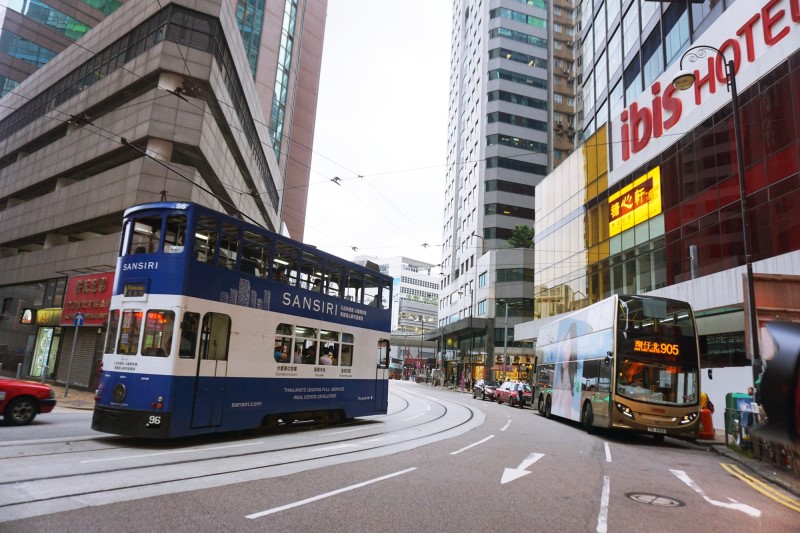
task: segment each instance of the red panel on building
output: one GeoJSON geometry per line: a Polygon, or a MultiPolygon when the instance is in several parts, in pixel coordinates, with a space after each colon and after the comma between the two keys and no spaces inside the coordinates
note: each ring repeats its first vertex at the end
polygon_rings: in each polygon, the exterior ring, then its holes
{"type": "Polygon", "coordinates": [[[84,325],[102,325],[108,314],[113,287],[114,272],[103,273],[70,277],[67,286],[61,319],[61,325],[68,326],[73,325],[75,313],[79,312],[84,314],[84,325]]]}

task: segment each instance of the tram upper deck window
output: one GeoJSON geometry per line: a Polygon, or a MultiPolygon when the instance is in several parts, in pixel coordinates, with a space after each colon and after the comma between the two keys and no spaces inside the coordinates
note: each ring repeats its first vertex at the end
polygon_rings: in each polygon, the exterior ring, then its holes
{"type": "Polygon", "coordinates": [[[235,270],[239,253],[239,227],[228,223],[223,223],[219,244],[219,254],[218,265],[231,270],[235,270]]]}
{"type": "Polygon", "coordinates": [[[364,303],[370,306],[380,308],[385,308],[388,304],[388,292],[383,295],[381,291],[383,284],[378,277],[370,274],[366,274],[365,277],[364,303]]]}
{"type": "Polygon", "coordinates": [[[184,251],[184,247],[187,227],[187,219],[186,215],[180,214],[175,214],[167,217],[165,229],[163,248],[163,253],[180,253],[184,251]]]}
{"type": "Polygon", "coordinates": [[[161,216],[151,216],[147,217],[139,217],[135,219],[134,223],[127,227],[133,231],[127,241],[126,255],[135,254],[143,254],[156,253],[159,249],[159,245],[163,220],[161,216]]]}
{"type": "Polygon", "coordinates": [[[272,273],[272,279],[279,282],[288,284],[293,286],[297,285],[298,279],[298,272],[299,250],[290,244],[278,241],[275,247],[275,257],[273,258],[272,273]]]}
{"type": "Polygon", "coordinates": [[[249,231],[244,231],[242,245],[242,258],[240,264],[240,270],[244,273],[261,277],[266,277],[270,261],[270,255],[271,243],[268,237],[256,234],[249,231]]]}
{"type": "Polygon", "coordinates": [[[197,262],[213,264],[215,255],[218,236],[218,221],[212,217],[206,216],[202,216],[198,218],[194,239],[194,250],[197,262]]]}
{"type": "Polygon", "coordinates": [[[322,278],[323,274],[322,269],[322,258],[309,252],[303,251],[302,256],[300,276],[301,287],[318,292],[322,292],[322,278]]]}
{"type": "Polygon", "coordinates": [[[363,272],[359,270],[347,270],[345,273],[346,277],[345,294],[345,299],[358,303],[362,303],[364,285],[363,276],[363,272]]]}
{"type": "Polygon", "coordinates": [[[342,292],[343,282],[342,283],[344,269],[343,264],[332,260],[327,260],[325,264],[325,279],[326,285],[325,290],[328,295],[341,298],[343,296],[342,292]]]}

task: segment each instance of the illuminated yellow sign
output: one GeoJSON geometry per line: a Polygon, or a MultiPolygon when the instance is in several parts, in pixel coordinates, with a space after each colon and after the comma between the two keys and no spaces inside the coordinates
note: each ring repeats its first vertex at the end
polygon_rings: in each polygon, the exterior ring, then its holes
{"type": "Polygon", "coordinates": [[[613,236],[638,224],[645,221],[661,212],[660,167],[656,167],[648,173],[609,197],[609,236],[613,236]]]}
{"type": "Polygon", "coordinates": [[[633,347],[634,351],[665,355],[677,356],[681,353],[678,344],[672,343],[660,343],[652,341],[635,340],[633,347]]]}

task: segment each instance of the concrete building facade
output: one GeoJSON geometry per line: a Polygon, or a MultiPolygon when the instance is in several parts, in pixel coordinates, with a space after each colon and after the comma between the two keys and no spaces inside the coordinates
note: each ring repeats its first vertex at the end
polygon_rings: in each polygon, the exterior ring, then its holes
{"type": "MultiPolygon", "coordinates": [[[[44,372],[49,379],[64,380],[62,356],[76,332],[61,314],[68,278],[113,272],[116,262],[122,213],[128,206],[159,199],[198,202],[226,212],[241,214],[274,231],[292,232],[293,224],[282,217],[288,180],[292,114],[301,94],[314,104],[300,112],[300,131],[313,121],[326,2],[314,3],[308,25],[302,25],[305,3],[288,0],[278,18],[263,11],[264,2],[182,1],[152,3],[126,2],[98,21],[75,44],[68,44],[9,90],[0,111],[0,225],[5,229],[0,240],[0,304],[0,361],[7,371],[21,365],[23,376],[44,372]],[[298,68],[300,46],[291,44],[304,29],[317,37],[308,39],[312,58],[307,67],[318,72],[315,76],[298,68]],[[21,324],[18,318],[22,309],[40,309],[36,324],[21,324]],[[275,136],[276,123],[267,117],[281,118],[283,136],[275,136]],[[272,96],[279,78],[285,98],[272,96]],[[300,90],[301,78],[315,86],[300,90]],[[282,77],[275,74],[281,68],[292,72],[282,77]],[[285,49],[293,49],[291,68],[285,49]],[[271,28],[278,41],[268,39],[271,28]]],[[[79,361],[71,376],[78,386],[91,386],[102,327],[84,328],[77,340],[79,361]]],[[[21,21],[18,32],[28,36],[27,49],[47,32],[35,21],[21,21]],[[36,26],[41,35],[23,31],[26,24],[36,26]]],[[[23,6],[5,21],[33,12],[23,6]]],[[[13,71],[5,70],[6,79],[13,79],[13,71]]],[[[304,198],[296,210],[304,211],[304,198]]]]}

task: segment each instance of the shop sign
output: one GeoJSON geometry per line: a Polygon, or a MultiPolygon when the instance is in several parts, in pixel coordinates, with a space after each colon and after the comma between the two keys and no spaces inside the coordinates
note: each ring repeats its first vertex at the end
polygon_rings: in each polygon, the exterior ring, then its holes
{"type": "Polygon", "coordinates": [[[102,325],[107,318],[113,289],[114,272],[103,273],[70,277],[68,281],[64,302],[63,312],[61,318],[61,325],[69,326],[73,325],[76,313],[82,313],[84,317],[83,326],[102,325]]]}
{"type": "Polygon", "coordinates": [[[662,209],[660,179],[660,167],[657,167],[620,190],[609,196],[609,236],[614,236],[656,215],[660,214],[662,209]]]}
{"type": "Polygon", "coordinates": [[[711,49],[700,49],[695,62],[684,59],[682,68],[695,72],[696,82],[693,89],[684,91],[676,90],[671,83],[680,66],[679,58],[637,99],[611,119],[611,131],[614,138],[610,144],[613,169],[608,177],[610,186],[667,148],[709,116],[732,100],[726,85],[725,61],[733,60],[738,91],[741,95],[745,89],[800,48],[800,0],[742,0],[722,13],[710,28],[691,47],[706,45],[719,49],[725,57],[724,61],[711,49]]]}
{"type": "Polygon", "coordinates": [[[35,324],[38,326],[57,326],[61,324],[62,308],[41,308],[36,310],[35,319],[35,324]]]}

